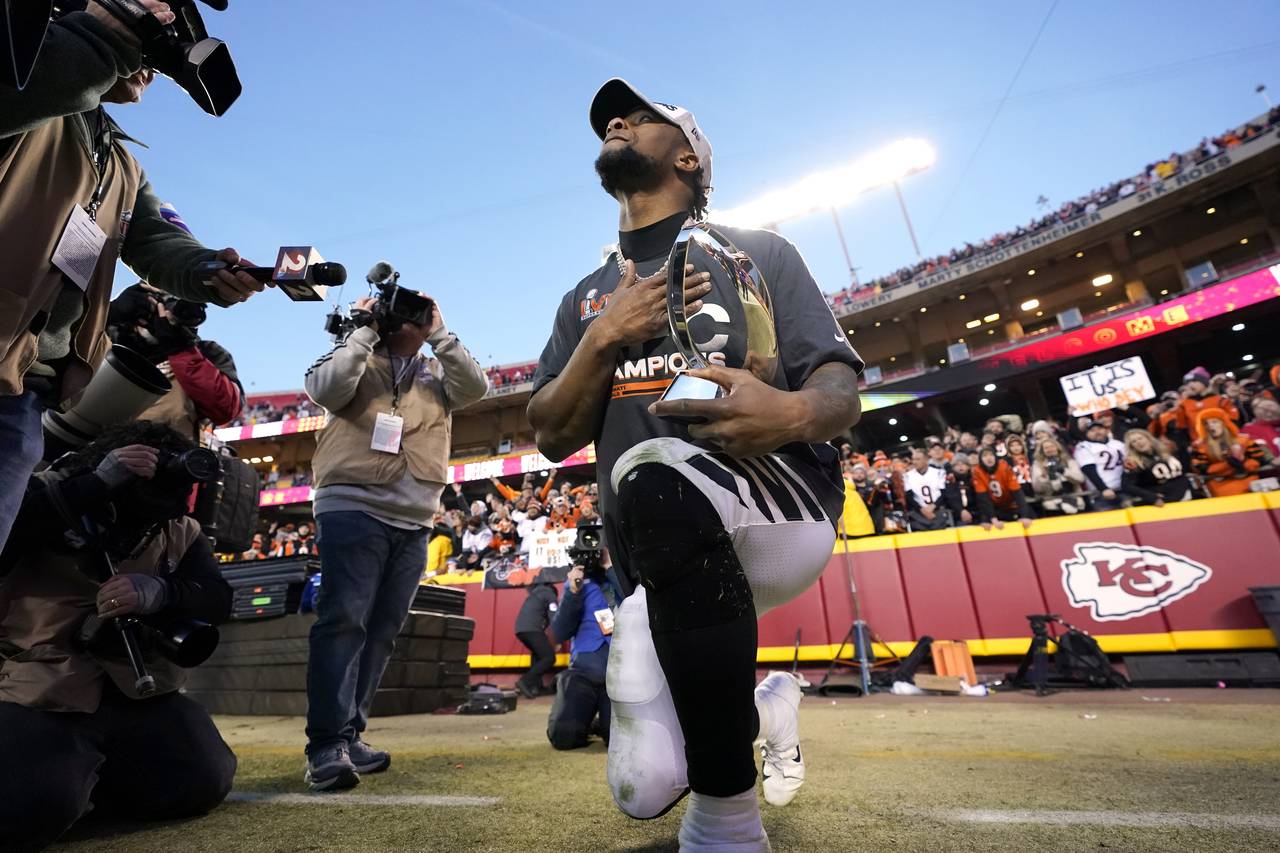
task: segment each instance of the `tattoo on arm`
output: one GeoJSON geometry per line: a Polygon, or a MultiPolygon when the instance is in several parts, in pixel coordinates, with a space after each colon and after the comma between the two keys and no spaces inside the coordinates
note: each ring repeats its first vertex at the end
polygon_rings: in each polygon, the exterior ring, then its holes
{"type": "Polygon", "coordinates": [[[805,440],[816,441],[826,441],[857,423],[862,415],[857,385],[857,373],[848,365],[838,362],[829,362],[821,366],[811,374],[802,387],[802,391],[809,398],[812,411],[810,422],[811,431],[805,440]]]}

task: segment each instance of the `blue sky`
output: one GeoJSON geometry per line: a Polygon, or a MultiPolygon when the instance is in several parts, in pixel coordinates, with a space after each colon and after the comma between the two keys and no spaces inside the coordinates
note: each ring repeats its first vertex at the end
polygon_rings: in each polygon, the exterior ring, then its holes
{"type": "MultiPolygon", "coordinates": [[[[1004,230],[1035,215],[1037,195],[1059,204],[1264,110],[1254,85],[1265,82],[1280,102],[1280,3],[1126,3],[1060,0],[1004,104],[1000,102],[1053,3],[1047,1],[918,4],[706,2],[684,7],[644,4],[294,0],[232,0],[227,13],[204,11],[209,30],[230,43],[246,91],[224,118],[208,118],[170,80],[158,79],[141,105],[114,108],[117,121],[151,147],[137,153],[162,198],[174,204],[199,237],[214,248],[231,245],[259,264],[271,264],[281,244],[312,244],[352,273],[342,301],[364,295],[364,271],[384,257],[403,273],[402,283],[436,296],[448,323],[484,364],[537,359],[561,295],[600,262],[600,247],[616,238],[616,203],[600,190],[591,166],[599,144],[585,121],[590,97],[605,78],[622,75],[653,98],[690,107],[715,148],[716,207],[726,208],[907,135],[924,137],[939,151],[936,166],[902,185],[925,255],[1004,230]]],[[[230,311],[212,311],[203,333],[231,349],[249,392],[300,387],[305,368],[331,345],[320,327],[329,306],[295,304],[271,290],[230,311]]],[[[891,191],[877,191],[840,211],[854,263],[865,280],[910,262],[914,255],[891,191]]],[[[829,215],[784,224],[827,291],[848,283],[844,260],[829,215]]],[[[133,281],[121,270],[117,288],[133,281]]]]}

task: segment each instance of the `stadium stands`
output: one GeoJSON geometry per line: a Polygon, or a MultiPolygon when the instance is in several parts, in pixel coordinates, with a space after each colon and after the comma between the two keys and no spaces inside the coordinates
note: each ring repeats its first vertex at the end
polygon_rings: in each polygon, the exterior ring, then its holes
{"type": "Polygon", "coordinates": [[[994,252],[1020,239],[1093,213],[1135,193],[1147,189],[1152,183],[1174,177],[1187,167],[1205,162],[1223,151],[1247,144],[1280,125],[1280,107],[1275,107],[1266,114],[1212,138],[1204,138],[1195,148],[1183,153],[1173,152],[1166,158],[1151,162],[1140,172],[1062,204],[1057,210],[1008,231],[998,233],[976,244],[967,243],[945,254],[925,259],[868,282],[851,285],[828,295],[829,304],[838,315],[854,309],[861,297],[904,285],[952,265],[994,252]]]}

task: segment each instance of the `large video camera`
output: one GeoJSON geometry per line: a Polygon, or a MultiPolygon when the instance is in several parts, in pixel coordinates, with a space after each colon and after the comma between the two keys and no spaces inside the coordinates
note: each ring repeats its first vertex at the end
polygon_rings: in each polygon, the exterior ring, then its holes
{"type": "MultiPolygon", "coordinates": [[[[172,79],[191,96],[201,108],[211,115],[222,116],[243,91],[229,50],[223,41],[209,36],[194,0],[167,0],[176,20],[164,26],[137,0],[98,0],[99,4],[138,36],[141,41],[143,64],[172,79]]],[[[87,0],[0,0],[0,79],[21,90],[28,82],[47,32],[49,21],[87,8],[87,0]]],[[[205,4],[218,11],[225,11],[228,0],[202,0],[205,4]]]]}
{"type": "Polygon", "coordinates": [[[430,323],[434,310],[434,301],[422,294],[399,285],[400,274],[387,261],[380,261],[367,273],[366,280],[378,294],[370,310],[354,309],[345,315],[337,306],[326,318],[324,330],[340,342],[356,329],[377,322],[379,334],[384,336],[398,330],[406,323],[422,326],[430,323]]]}
{"type": "Polygon", "coordinates": [[[580,524],[576,529],[576,538],[574,543],[567,551],[573,565],[581,565],[586,576],[600,576],[605,573],[604,558],[605,548],[603,538],[603,529],[601,521],[592,521],[580,524]]]}

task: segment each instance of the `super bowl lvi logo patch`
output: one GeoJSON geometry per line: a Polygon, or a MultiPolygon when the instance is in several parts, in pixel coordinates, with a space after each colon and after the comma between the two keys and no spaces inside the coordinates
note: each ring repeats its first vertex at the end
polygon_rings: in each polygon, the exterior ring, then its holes
{"type": "Polygon", "coordinates": [[[1213,575],[1209,567],[1182,555],[1149,546],[1091,542],[1075,544],[1075,558],[1062,561],[1063,585],[1071,604],[1076,607],[1090,607],[1092,618],[1099,621],[1118,621],[1134,618],[1157,610],[1192,593],[1213,575]]]}

